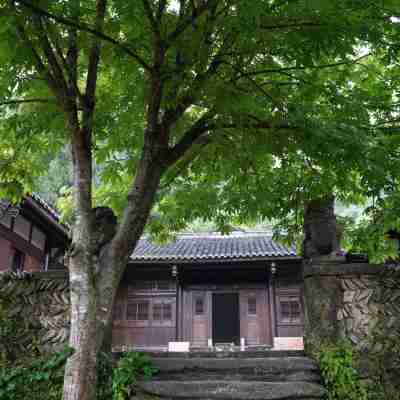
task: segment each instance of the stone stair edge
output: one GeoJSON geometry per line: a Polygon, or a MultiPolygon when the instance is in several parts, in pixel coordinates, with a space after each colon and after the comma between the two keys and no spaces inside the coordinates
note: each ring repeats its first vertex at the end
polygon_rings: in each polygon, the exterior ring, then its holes
{"type": "Polygon", "coordinates": [[[232,381],[220,380],[218,381],[191,381],[187,382],[179,381],[148,381],[139,383],[139,388],[146,393],[170,399],[219,399],[223,400],[227,399],[234,400],[266,400],[315,399],[321,399],[325,395],[325,391],[323,387],[317,383],[309,382],[254,382],[232,381]]]}

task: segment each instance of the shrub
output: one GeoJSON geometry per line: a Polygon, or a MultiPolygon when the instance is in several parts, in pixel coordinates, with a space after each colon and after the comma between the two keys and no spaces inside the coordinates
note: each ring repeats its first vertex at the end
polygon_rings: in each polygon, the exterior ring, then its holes
{"type": "Polygon", "coordinates": [[[322,346],[317,356],[323,380],[328,393],[327,396],[328,400],[368,400],[367,386],[360,381],[360,377],[355,367],[355,360],[353,348],[348,344],[343,343],[335,345],[322,346]]]}
{"type": "MultiPolygon", "coordinates": [[[[65,349],[50,356],[40,358],[28,364],[0,368],[0,400],[61,400],[62,394],[65,364],[69,356],[73,353],[73,349],[66,347],[65,349]]],[[[111,355],[104,353],[99,353],[97,369],[98,378],[97,394],[98,400],[126,400],[134,392],[138,377],[150,378],[157,370],[152,367],[150,358],[140,353],[128,352],[122,356],[116,365],[111,355]]]]}
{"type": "Polygon", "coordinates": [[[113,371],[113,383],[112,381],[113,400],[124,400],[128,399],[134,390],[139,376],[149,379],[157,370],[151,365],[151,361],[149,357],[143,354],[134,352],[127,352],[121,357],[113,371]]]}
{"type": "Polygon", "coordinates": [[[66,347],[64,350],[46,358],[41,358],[26,366],[19,366],[6,368],[2,368],[0,372],[0,399],[3,400],[61,400],[62,388],[64,376],[64,368],[66,360],[72,353],[72,349],[66,347]]]}

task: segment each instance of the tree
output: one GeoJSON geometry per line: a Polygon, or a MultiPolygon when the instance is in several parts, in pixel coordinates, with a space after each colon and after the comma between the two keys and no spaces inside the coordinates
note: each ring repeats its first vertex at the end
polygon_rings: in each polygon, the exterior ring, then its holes
{"type": "MultiPolygon", "coordinates": [[[[4,22],[0,31],[1,57],[0,77],[2,116],[0,131],[1,193],[15,199],[27,189],[35,188],[35,178],[44,172],[43,160],[67,144],[71,146],[73,163],[75,219],[69,256],[69,268],[71,295],[71,330],[70,345],[76,350],[66,365],[64,400],[95,399],[97,353],[110,320],[114,296],[128,259],[144,229],[153,205],[158,202],[161,209],[169,197],[188,184],[184,177],[198,169],[208,174],[212,165],[227,176],[236,165],[233,155],[259,156],[258,162],[266,160],[264,180],[272,177],[278,154],[289,159],[302,151],[321,160],[320,146],[326,136],[340,143],[339,129],[331,129],[336,123],[327,101],[334,91],[329,72],[337,69],[344,86],[347,67],[361,61],[357,49],[368,41],[377,41],[383,33],[383,26],[391,23],[391,13],[368,0],[334,2],[327,0],[312,1],[238,0],[145,0],[134,2],[119,0],[52,0],[3,0],[0,4],[4,22]],[[121,208],[118,224],[110,209],[95,206],[93,200],[94,162],[97,166],[104,197],[121,208]],[[125,195],[125,200],[112,202],[117,186],[125,195]],[[325,124],[316,124],[325,116],[325,124]]],[[[208,198],[199,191],[200,198],[208,201],[217,195],[207,191],[208,198]]],[[[252,208],[234,197],[241,208],[252,208]]],[[[242,173],[235,184],[246,183],[242,173]]],[[[212,216],[223,221],[223,214],[212,216]]]]}

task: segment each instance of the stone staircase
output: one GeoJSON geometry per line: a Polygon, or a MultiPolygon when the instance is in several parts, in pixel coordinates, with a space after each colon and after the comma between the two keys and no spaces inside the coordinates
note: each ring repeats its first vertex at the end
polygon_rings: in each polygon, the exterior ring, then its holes
{"type": "Polygon", "coordinates": [[[301,400],[322,399],[325,392],[320,383],[320,377],[317,366],[301,352],[280,352],[276,351],[250,352],[206,353],[192,353],[184,354],[162,353],[153,355],[153,363],[159,370],[158,374],[150,381],[140,383],[140,387],[144,394],[136,399],[160,398],[167,400],[187,400],[191,399],[206,400],[218,399],[223,400],[301,400]]]}

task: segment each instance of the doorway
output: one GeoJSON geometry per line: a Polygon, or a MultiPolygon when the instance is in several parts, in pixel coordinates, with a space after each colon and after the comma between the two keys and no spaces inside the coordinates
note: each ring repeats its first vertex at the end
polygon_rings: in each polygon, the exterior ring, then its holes
{"type": "Polygon", "coordinates": [[[240,330],[239,307],[239,298],[238,293],[214,293],[212,299],[213,339],[213,343],[234,343],[239,346],[240,340],[240,330]]]}

